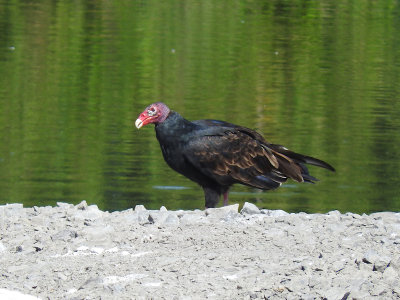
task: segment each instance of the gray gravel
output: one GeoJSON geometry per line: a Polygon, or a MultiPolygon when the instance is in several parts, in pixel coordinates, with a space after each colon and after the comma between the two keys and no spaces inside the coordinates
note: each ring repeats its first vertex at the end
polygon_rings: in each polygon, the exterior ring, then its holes
{"type": "Polygon", "coordinates": [[[142,206],[125,211],[109,213],[83,202],[75,206],[61,202],[55,207],[41,207],[25,208],[20,204],[11,204],[0,206],[0,293],[6,291],[18,292],[44,299],[258,299],[400,299],[400,213],[386,212],[363,215],[333,211],[326,214],[289,214],[283,211],[262,210],[247,202],[239,213],[237,205],[213,209],[189,211],[147,210],[142,206]]]}

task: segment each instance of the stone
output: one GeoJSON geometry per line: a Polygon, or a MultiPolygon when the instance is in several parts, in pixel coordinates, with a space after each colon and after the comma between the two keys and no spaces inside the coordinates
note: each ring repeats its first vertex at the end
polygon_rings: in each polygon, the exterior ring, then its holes
{"type": "Polygon", "coordinates": [[[144,205],[136,205],[134,209],[135,212],[139,212],[146,211],[146,207],[145,209],[144,205]]]}
{"type": "Polygon", "coordinates": [[[86,210],[86,209],[88,206],[87,202],[84,200],[82,201],[74,207],[77,209],[80,210],[86,210]]]}
{"type": "Polygon", "coordinates": [[[6,204],[5,207],[6,209],[11,210],[22,210],[23,208],[23,204],[19,203],[12,203],[10,204],[6,204]]]}
{"type": "Polygon", "coordinates": [[[76,231],[68,229],[64,229],[51,236],[51,240],[54,241],[60,240],[66,242],[71,240],[72,239],[77,237],[78,235],[76,231]]]}
{"type": "Polygon", "coordinates": [[[7,249],[1,241],[0,244],[0,253],[6,250],[7,249]]]}
{"type": "Polygon", "coordinates": [[[151,215],[150,217],[150,213],[146,210],[143,210],[138,212],[137,217],[138,223],[141,225],[149,224],[153,224],[155,221],[151,215]]]}
{"type": "Polygon", "coordinates": [[[348,299],[348,296],[351,295],[347,289],[342,287],[331,287],[327,288],[325,287],[320,293],[323,297],[325,299],[333,300],[337,300],[348,299]]]}
{"type": "Polygon", "coordinates": [[[0,254],[3,289],[16,290],[45,299],[82,299],[86,298],[135,299],[165,298],[170,299],[210,298],[221,299],[328,299],[349,300],[354,298],[363,299],[396,299],[400,297],[400,257],[399,252],[400,240],[393,228],[399,221],[396,213],[377,214],[372,217],[367,215],[341,214],[337,212],[326,214],[289,213],[277,210],[260,210],[261,214],[238,213],[239,205],[206,210],[184,211],[170,211],[162,207],[158,210],[148,210],[141,206],[119,212],[106,212],[99,210],[97,206],[82,204],[82,209],[66,204],[50,207],[23,208],[17,205],[13,210],[0,205],[0,223],[1,227],[0,254]],[[138,277],[133,274],[144,274],[138,277]]]}
{"type": "Polygon", "coordinates": [[[365,253],[363,258],[363,262],[369,264],[373,264],[379,259],[379,255],[378,254],[375,250],[371,249],[366,252],[365,253]]]}
{"type": "Polygon", "coordinates": [[[398,273],[393,267],[390,266],[386,268],[383,273],[383,279],[384,279],[389,282],[395,281],[395,280],[399,278],[399,274],[398,273]]]}
{"type": "Polygon", "coordinates": [[[260,213],[260,209],[254,204],[249,202],[245,202],[242,209],[240,213],[243,214],[247,214],[251,215],[254,214],[258,214],[260,213]]]}
{"type": "Polygon", "coordinates": [[[186,213],[188,214],[183,214],[180,218],[180,222],[182,225],[189,224],[210,223],[208,222],[210,222],[204,214],[194,213],[186,213]]]}
{"type": "Polygon", "coordinates": [[[375,250],[371,249],[364,254],[363,261],[364,262],[368,264],[372,264],[373,266],[373,271],[378,271],[383,273],[386,268],[387,268],[391,261],[391,258],[387,256],[383,256],[378,254],[375,250]]]}
{"type": "Polygon", "coordinates": [[[21,292],[4,289],[0,288],[0,299],[7,300],[17,299],[22,300],[40,300],[40,299],[34,296],[26,294],[21,293],[21,292]]]}
{"type": "Polygon", "coordinates": [[[102,247],[107,248],[111,248],[112,244],[110,238],[115,232],[115,228],[113,226],[107,225],[105,226],[89,226],[84,228],[81,233],[82,237],[86,239],[87,243],[88,244],[92,246],[102,247]]]}
{"type": "Polygon", "coordinates": [[[290,214],[282,210],[270,210],[264,209],[260,211],[262,212],[260,213],[262,213],[270,217],[275,217],[273,218],[280,217],[281,217],[289,215],[290,214]]]}
{"type": "Polygon", "coordinates": [[[168,214],[167,218],[165,218],[165,220],[161,223],[164,225],[171,226],[175,226],[179,225],[180,221],[178,217],[179,216],[175,216],[177,215],[170,213],[172,214],[168,214]]]}
{"type": "Polygon", "coordinates": [[[386,268],[390,265],[391,259],[390,257],[386,256],[380,256],[379,260],[374,263],[374,271],[378,271],[382,273],[384,272],[386,268]]]}
{"type": "Polygon", "coordinates": [[[329,216],[334,216],[338,217],[342,215],[341,214],[338,210],[333,210],[335,211],[331,211],[326,214],[329,216]]]}
{"type": "Polygon", "coordinates": [[[57,202],[57,206],[61,208],[66,210],[67,209],[73,208],[73,205],[68,203],[62,202],[57,202]]]}
{"type": "Polygon", "coordinates": [[[205,210],[205,214],[208,218],[209,217],[217,219],[222,219],[227,216],[228,213],[232,211],[234,212],[238,212],[239,204],[233,204],[235,205],[231,205],[217,208],[208,208],[205,210]]]}
{"type": "Polygon", "coordinates": [[[232,210],[233,211],[229,211],[227,215],[223,218],[223,221],[228,222],[233,222],[239,219],[240,217],[241,219],[241,214],[238,213],[232,210]]]}

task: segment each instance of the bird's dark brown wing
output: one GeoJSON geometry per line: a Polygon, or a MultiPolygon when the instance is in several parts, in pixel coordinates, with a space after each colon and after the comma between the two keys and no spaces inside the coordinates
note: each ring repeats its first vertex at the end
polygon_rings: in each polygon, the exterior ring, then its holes
{"type": "Polygon", "coordinates": [[[298,181],[303,181],[301,168],[290,158],[269,148],[268,146],[242,130],[244,128],[229,128],[226,130],[205,130],[204,134],[198,135],[191,140],[186,146],[184,152],[185,158],[194,166],[204,174],[222,185],[230,185],[234,183],[239,183],[263,189],[270,189],[279,187],[288,177],[298,181]]]}

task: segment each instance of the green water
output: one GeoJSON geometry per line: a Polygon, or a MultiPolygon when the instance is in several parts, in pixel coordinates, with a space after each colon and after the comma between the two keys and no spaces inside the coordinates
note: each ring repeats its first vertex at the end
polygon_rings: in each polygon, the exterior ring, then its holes
{"type": "Polygon", "coordinates": [[[163,160],[152,126],[137,130],[132,123],[148,103],[163,101],[189,119],[216,118],[257,129],[271,142],[282,144],[293,150],[326,160],[338,169],[336,174],[310,166],[311,173],[322,180],[314,185],[289,183],[276,191],[263,192],[240,186],[233,187],[230,199],[233,203],[255,202],[259,207],[292,211],[323,212],[335,209],[360,213],[387,210],[400,211],[400,1],[109,1],[0,1],[0,203],[20,202],[27,206],[55,205],[58,201],[77,203],[83,200],[107,210],[121,210],[143,203],[147,208],[191,209],[204,207],[203,192],[198,186],[169,169],[163,160]]]}

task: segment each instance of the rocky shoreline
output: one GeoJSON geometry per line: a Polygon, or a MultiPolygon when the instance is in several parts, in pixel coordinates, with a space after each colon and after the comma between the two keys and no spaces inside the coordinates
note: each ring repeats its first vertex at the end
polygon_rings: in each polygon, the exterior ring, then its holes
{"type": "Polygon", "coordinates": [[[374,299],[400,299],[400,213],[386,212],[363,215],[333,211],[326,214],[290,214],[283,211],[259,210],[254,204],[246,203],[240,211],[238,204],[214,209],[189,211],[147,210],[140,205],[128,210],[110,213],[99,210],[96,205],[88,205],[84,202],[77,205],[60,203],[55,207],[41,207],[25,208],[20,204],[9,204],[0,206],[0,274],[0,299],[38,299],[374,299]]]}

